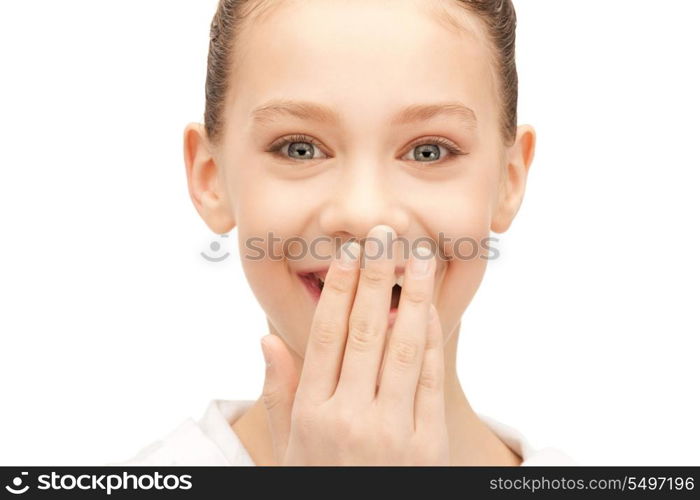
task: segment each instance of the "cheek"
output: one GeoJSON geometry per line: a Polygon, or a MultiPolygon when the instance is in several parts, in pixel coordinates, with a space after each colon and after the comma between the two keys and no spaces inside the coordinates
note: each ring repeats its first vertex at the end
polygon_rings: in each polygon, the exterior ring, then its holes
{"type": "Polygon", "coordinates": [[[248,176],[241,177],[235,198],[237,202],[236,209],[239,228],[249,233],[254,233],[260,235],[270,232],[278,236],[289,233],[301,223],[304,215],[310,209],[308,193],[291,184],[268,179],[263,176],[248,176]]]}
{"type": "Polygon", "coordinates": [[[415,209],[418,218],[422,219],[422,223],[433,233],[432,237],[437,241],[442,252],[449,258],[470,258],[475,251],[479,251],[480,242],[490,235],[492,196],[490,190],[476,186],[470,187],[465,181],[466,185],[460,188],[452,188],[441,190],[439,197],[424,201],[415,209]]]}
{"type": "Polygon", "coordinates": [[[489,237],[494,204],[497,197],[498,172],[496,158],[483,158],[477,153],[474,157],[466,160],[455,168],[450,167],[440,181],[416,183],[412,186],[405,186],[404,192],[411,193],[411,204],[413,215],[427,229],[432,233],[441,233],[455,240],[462,237],[482,238],[489,237]]]}
{"type": "Polygon", "coordinates": [[[302,357],[310,329],[313,312],[308,299],[303,293],[303,288],[296,275],[290,271],[286,260],[278,257],[282,255],[279,243],[268,246],[269,240],[261,242],[258,240],[253,244],[248,243],[247,250],[245,238],[239,232],[239,245],[242,257],[246,251],[249,258],[242,258],[242,265],[246,279],[253,293],[264,312],[270,324],[291,350],[302,357]],[[269,253],[269,248],[273,249],[273,253],[269,253]]]}
{"type": "Polygon", "coordinates": [[[314,213],[316,198],[310,195],[304,183],[289,182],[271,177],[266,171],[263,165],[245,165],[246,172],[239,175],[234,198],[236,202],[235,208],[238,234],[241,241],[241,256],[244,257],[245,241],[255,238],[258,246],[264,246],[267,253],[273,255],[277,258],[292,253],[298,253],[305,243],[297,241],[297,235],[303,234],[310,214],[314,213]]]}
{"type": "Polygon", "coordinates": [[[479,258],[468,260],[451,260],[437,294],[436,305],[440,313],[440,317],[443,328],[443,334],[446,341],[451,337],[460,321],[463,314],[471,302],[481,282],[484,275],[487,261],[479,258]]]}
{"type": "Polygon", "coordinates": [[[281,195],[279,187],[269,182],[251,182],[241,186],[237,207],[237,228],[239,252],[244,273],[250,287],[271,325],[297,355],[302,356],[313,314],[309,307],[309,300],[299,291],[303,290],[295,274],[289,269],[288,260],[289,254],[298,255],[301,247],[295,242],[298,235],[303,233],[304,215],[308,213],[308,208],[299,206],[295,201],[292,207],[289,200],[299,200],[303,203],[308,196],[290,197],[281,195]]]}
{"type": "Polygon", "coordinates": [[[452,209],[443,213],[439,225],[433,226],[439,228],[439,233],[434,236],[439,246],[445,270],[438,288],[435,301],[439,311],[446,341],[452,335],[459,323],[464,312],[475,295],[484,275],[489,254],[488,246],[489,242],[490,212],[488,208],[488,200],[480,199],[478,193],[470,198],[462,197],[460,201],[456,200],[450,205],[452,209]]]}
{"type": "Polygon", "coordinates": [[[438,244],[445,267],[445,271],[436,291],[436,305],[440,313],[445,339],[449,338],[459,323],[462,315],[472,300],[483,278],[488,260],[492,253],[489,249],[489,241],[494,193],[493,184],[495,180],[485,174],[477,179],[465,177],[455,181],[448,186],[444,185],[439,198],[419,209],[430,215],[423,218],[423,223],[432,232],[431,236],[438,244]]]}

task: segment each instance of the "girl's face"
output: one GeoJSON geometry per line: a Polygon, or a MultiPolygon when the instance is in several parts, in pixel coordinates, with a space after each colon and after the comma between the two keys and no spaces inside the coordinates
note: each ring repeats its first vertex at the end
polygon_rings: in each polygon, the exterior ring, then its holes
{"type": "MultiPolygon", "coordinates": [[[[203,197],[208,208],[197,207],[211,227],[222,233],[237,225],[243,267],[253,291],[265,311],[271,327],[302,358],[316,303],[300,274],[328,268],[339,241],[365,238],[373,225],[386,224],[409,243],[429,238],[439,244],[434,299],[446,338],[453,333],[481,281],[489,252],[484,246],[490,230],[505,231],[518,207],[532,151],[510,162],[521,140],[509,149],[502,144],[496,82],[489,53],[476,19],[449,2],[395,0],[391,1],[292,0],[262,4],[236,40],[236,69],[231,75],[224,115],[226,125],[221,145],[212,149],[218,197],[203,197]],[[460,20],[460,29],[445,19],[447,10],[460,20]]],[[[408,255],[397,254],[397,267],[403,267],[408,255]]]]}

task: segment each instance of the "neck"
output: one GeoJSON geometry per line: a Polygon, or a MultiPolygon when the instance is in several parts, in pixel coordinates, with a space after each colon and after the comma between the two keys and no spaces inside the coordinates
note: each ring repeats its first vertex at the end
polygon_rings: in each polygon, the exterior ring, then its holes
{"type": "MultiPolygon", "coordinates": [[[[521,464],[522,459],[502,442],[494,432],[478,418],[468,401],[457,376],[456,359],[457,344],[460,324],[458,324],[445,345],[445,399],[446,421],[450,446],[450,465],[465,465],[484,466],[501,465],[516,466],[521,464]]],[[[256,465],[278,465],[274,456],[265,407],[260,396],[249,409],[232,424],[232,430],[236,433],[256,465]]]]}

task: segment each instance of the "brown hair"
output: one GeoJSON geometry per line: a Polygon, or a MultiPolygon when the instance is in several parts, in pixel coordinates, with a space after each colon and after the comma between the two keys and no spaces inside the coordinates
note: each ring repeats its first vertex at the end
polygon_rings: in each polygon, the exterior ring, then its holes
{"type": "MultiPolygon", "coordinates": [[[[236,38],[244,28],[244,23],[253,13],[260,14],[274,5],[270,0],[220,0],[211,24],[209,49],[205,90],[205,111],[204,116],[205,128],[209,139],[214,145],[220,141],[224,126],[223,119],[223,108],[231,74],[235,72],[231,60],[236,38]]],[[[501,118],[501,133],[504,143],[508,145],[514,143],[517,127],[518,80],[515,58],[516,15],[512,0],[454,0],[480,20],[489,37],[492,59],[497,78],[501,118]]],[[[444,9],[442,18],[459,27],[458,22],[444,9]]]]}

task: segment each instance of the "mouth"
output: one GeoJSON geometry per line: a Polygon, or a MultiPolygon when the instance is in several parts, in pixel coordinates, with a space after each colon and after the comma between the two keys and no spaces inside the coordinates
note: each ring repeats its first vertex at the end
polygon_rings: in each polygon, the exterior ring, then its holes
{"type": "MultiPolygon", "coordinates": [[[[316,304],[320,299],[321,293],[323,289],[328,268],[320,270],[296,273],[316,304]]],[[[404,268],[396,267],[394,274],[394,284],[392,288],[392,292],[391,301],[388,313],[389,323],[389,327],[393,326],[398,310],[398,306],[401,292],[404,281],[404,268]]]]}

